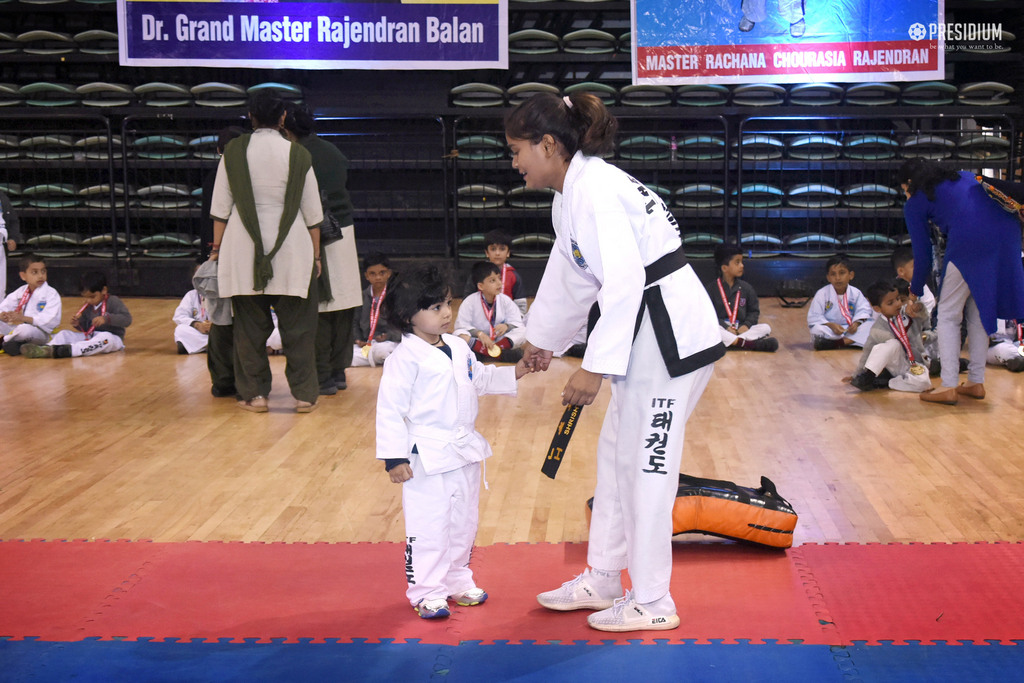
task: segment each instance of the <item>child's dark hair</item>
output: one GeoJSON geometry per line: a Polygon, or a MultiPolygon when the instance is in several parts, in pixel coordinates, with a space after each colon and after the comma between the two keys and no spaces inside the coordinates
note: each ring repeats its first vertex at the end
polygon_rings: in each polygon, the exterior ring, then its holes
{"type": "Polygon", "coordinates": [[[547,133],[563,145],[569,158],[578,150],[591,157],[612,151],[619,124],[598,97],[589,93],[577,93],[563,98],[551,93],[541,93],[531,97],[507,114],[504,124],[506,134],[509,138],[523,140],[538,144],[547,133]]]}
{"type": "Polygon", "coordinates": [[[485,248],[489,247],[492,245],[499,245],[507,247],[511,251],[512,246],[511,237],[505,232],[498,229],[487,232],[484,236],[484,244],[485,248]]]}
{"type": "Polygon", "coordinates": [[[890,258],[894,271],[909,262],[914,260],[912,248],[908,245],[902,245],[895,248],[890,258]]]}
{"type": "Polygon", "coordinates": [[[848,270],[853,270],[850,258],[845,254],[836,254],[827,260],[825,265],[826,275],[833,266],[841,265],[848,270]]]}
{"type": "Polygon", "coordinates": [[[80,279],[80,292],[86,292],[93,293],[102,291],[103,287],[107,287],[107,279],[104,273],[97,271],[91,271],[83,274],[80,279]]]}
{"type": "Polygon", "coordinates": [[[285,114],[284,127],[298,138],[305,138],[313,133],[315,120],[311,110],[308,105],[294,102],[286,102],[284,106],[285,114]]]}
{"type": "Polygon", "coordinates": [[[367,253],[361,260],[361,270],[364,272],[374,265],[382,265],[390,270],[391,266],[388,256],[381,251],[367,253]]]}
{"type": "Polygon", "coordinates": [[[743,254],[743,250],[735,243],[724,242],[717,245],[714,250],[714,258],[716,265],[720,268],[730,262],[734,256],[743,254]]]}
{"type": "Polygon", "coordinates": [[[23,256],[19,259],[19,272],[26,273],[33,263],[43,263],[45,266],[45,258],[40,255],[30,253],[23,256]]]}
{"type": "Polygon", "coordinates": [[[888,293],[898,290],[896,286],[892,280],[878,280],[867,287],[864,291],[865,297],[872,306],[880,306],[883,300],[888,293]]]}
{"type": "Polygon", "coordinates": [[[902,278],[896,278],[894,281],[894,285],[898,293],[901,298],[905,298],[910,296],[910,283],[906,280],[902,278]]]}
{"type": "Polygon", "coordinates": [[[276,127],[284,111],[284,102],[281,97],[269,90],[260,90],[249,99],[248,110],[251,116],[259,125],[276,127]]]}
{"type": "Polygon", "coordinates": [[[493,274],[501,275],[501,269],[495,264],[489,261],[482,261],[474,263],[471,272],[472,281],[476,284],[480,284],[493,274]]]}
{"type": "Polygon", "coordinates": [[[404,334],[413,332],[411,320],[415,314],[449,298],[452,292],[451,281],[447,274],[434,264],[417,265],[407,271],[394,274],[389,280],[383,305],[387,322],[404,334]]]}
{"type": "Polygon", "coordinates": [[[895,182],[897,186],[906,183],[908,187],[907,191],[912,195],[919,190],[924,192],[929,201],[935,201],[935,189],[937,185],[946,180],[955,181],[960,178],[959,172],[943,166],[936,162],[922,158],[912,158],[903,163],[897,172],[895,182]]]}

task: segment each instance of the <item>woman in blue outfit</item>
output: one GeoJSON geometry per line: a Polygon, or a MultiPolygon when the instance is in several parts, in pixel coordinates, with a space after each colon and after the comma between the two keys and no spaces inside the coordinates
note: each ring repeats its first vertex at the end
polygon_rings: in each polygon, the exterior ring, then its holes
{"type": "Polygon", "coordinates": [[[960,396],[984,398],[984,373],[989,334],[996,331],[996,319],[1024,319],[1024,270],[1021,259],[1021,223],[1015,215],[1005,211],[989,196],[971,173],[952,170],[925,159],[912,159],[903,164],[898,172],[898,179],[908,198],[904,208],[905,219],[912,242],[914,269],[910,292],[920,296],[927,278],[933,269],[931,221],[945,238],[945,254],[938,307],[937,328],[942,387],[921,393],[920,399],[930,402],[956,404],[960,396]],[[960,326],[966,315],[969,351],[968,381],[958,386],[959,357],[961,345],[960,326]]]}

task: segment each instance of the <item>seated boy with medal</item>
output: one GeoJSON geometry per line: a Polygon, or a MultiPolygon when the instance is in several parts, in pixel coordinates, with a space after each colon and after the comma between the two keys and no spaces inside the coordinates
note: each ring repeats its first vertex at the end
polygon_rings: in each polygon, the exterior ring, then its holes
{"type": "Polygon", "coordinates": [[[865,295],[874,310],[879,314],[872,325],[855,374],[849,380],[853,386],[863,391],[886,386],[891,389],[919,393],[932,387],[927,367],[929,360],[925,355],[923,333],[928,320],[927,310],[919,300],[903,304],[896,286],[892,281],[883,280],[874,283],[865,290],[865,295]]]}
{"type": "Polygon", "coordinates": [[[521,347],[525,339],[525,328],[520,310],[513,300],[502,292],[501,268],[489,261],[481,261],[473,265],[472,278],[477,287],[477,292],[464,298],[460,306],[455,324],[455,334],[464,339],[481,361],[490,358],[505,362],[517,362],[522,356],[521,347]]]}
{"type": "Polygon", "coordinates": [[[387,289],[387,284],[392,275],[389,258],[381,252],[372,252],[364,257],[361,264],[364,277],[369,285],[363,292],[363,300],[360,314],[353,319],[353,331],[354,345],[352,367],[379,366],[394,351],[401,339],[401,333],[390,328],[381,314],[382,305],[387,289]]]}

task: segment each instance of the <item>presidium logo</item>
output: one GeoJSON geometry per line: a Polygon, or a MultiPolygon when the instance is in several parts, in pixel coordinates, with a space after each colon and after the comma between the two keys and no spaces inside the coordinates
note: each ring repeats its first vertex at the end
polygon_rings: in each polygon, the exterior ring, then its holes
{"type": "Polygon", "coordinates": [[[918,22],[911,25],[908,30],[909,37],[914,41],[929,40],[939,40],[944,42],[945,51],[993,52],[1004,51],[1009,47],[1004,43],[1009,34],[1004,34],[1001,23],[933,23],[925,24],[918,22]]]}

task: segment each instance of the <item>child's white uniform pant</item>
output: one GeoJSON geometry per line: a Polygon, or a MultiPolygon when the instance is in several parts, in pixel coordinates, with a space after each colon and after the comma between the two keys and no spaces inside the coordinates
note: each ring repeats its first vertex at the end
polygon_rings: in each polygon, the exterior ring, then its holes
{"type": "Polygon", "coordinates": [[[851,340],[856,347],[863,347],[867,340],[874,320],[867,320],[860,324],[856,331],[852,334],[837,334],[825,324],[814,325],[811,329],[812,338],[818,336],[833,340],[838,340],[845,337],[851,340]]]}
{"type": "Polygon", "coordinates": [[[49,338],[48,334],[34,325],[23,323],[15,325],[11,325],[0,321],[0,332],[3,336],[3,341],[11,341],[38,344],[46,344],[49,338]]]}
{"type": "Polygon", "coordinates": [[[752,341],[766,337],[770,335],[771,331],[770,325],[763,323],[759,323],[752,326],[747,330],[741,334],[737,335],[724,328],[720,327],[722,341],[725,346],[730,346],[739,338],[748,341],[752,341]]]}
{"type": "Polygon", "coordinates": [[[200,353],[206,350],[209,340],[209,336],[196,329],[189,324],[181,324],[176,326],[174,334],[174,341],[182,344],[188,354],[200,353]]]}
{"type": "Polygon", "coordinates": [[[1011,341],[1003,340],[990,346],[987,351],[987,363],[991,365],[1005,365],[1008,360],[1018,356],[1019,352],[1017,344],[1011,341]]]}
{"type": "Polygon", "coordinates": [[[124,349],[123,341],[118,335],[102,331],[95,332],[91,338],[86,339],[85,334],[79,331],[65,330],[56,334],[50,342],[51,346],[64,344],[71,345],[72,357],[84,356],[113,353],[124,349]]]}
{"type": "Polygon", "coordinates": [[[429,475],[424,471],[419,457],[413,455],[410,459],[414,477],[403,483],[403,506],[407,544],[406,553],[407,596],[412,606],[425,599],[440,599],[475,588],[469,562],[478,527],[481,463],[473,463],[445,473],[429,475]]]}
{"type": "Polygon", "coordinates": [[[597,480],[589,538],[588,564],[596,569],[610,571],[628,569],[636,602],[647,603],[660,599],[668,593],[672,569],[672,512],[678,487],[686,422],[708,383],[714,366],[709,365],[677,378],[670,378],[660,354],[649,316],[645,314],[640,330],[633,345],[627,375],[613,377],[611,384],[611,399],[601,431],[597,452],[597,480]]]}

